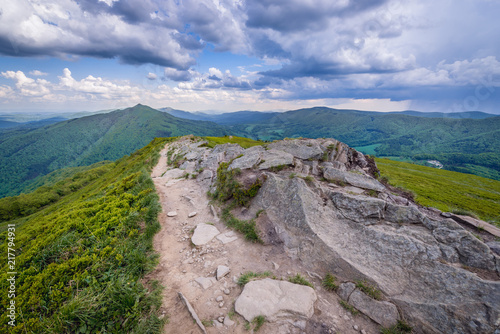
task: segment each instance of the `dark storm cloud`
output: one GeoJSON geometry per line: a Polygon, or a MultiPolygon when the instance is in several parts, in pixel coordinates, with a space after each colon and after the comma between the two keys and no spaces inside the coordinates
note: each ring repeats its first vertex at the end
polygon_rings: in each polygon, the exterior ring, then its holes
{"type": "Polygon", "coordinates": [[[246,25],[252,28],[270,28],[277,31],[286,32],[300,31],[312,29],[316,30],[325,28],[331,18],[337,16],[346,16],[354,13],[358,13],[372,9],[388,1],[385,0],[378,0],[350,1],[343,3],[337,1],[325,0],[311,2],[299,0],[280,0],[276,1],[262,0],[245,2],[248,18],[246,25]]]}

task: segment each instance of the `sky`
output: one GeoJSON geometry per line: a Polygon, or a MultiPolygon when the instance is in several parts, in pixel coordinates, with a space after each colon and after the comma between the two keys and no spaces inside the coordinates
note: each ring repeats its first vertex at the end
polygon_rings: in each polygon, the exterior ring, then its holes
{"type": "Polygon", "coordinates": [[[52,0],[0,0],[0,112],[47,111],[90,111],[130,107],[140,102],[155,108],[168,107],[190,111],[287,110],[316,106],[381,111],[415,110],[433,112],[457,112],[475,110],[500,114],[500,0],[494,0],[313,0],[52,0]]]}

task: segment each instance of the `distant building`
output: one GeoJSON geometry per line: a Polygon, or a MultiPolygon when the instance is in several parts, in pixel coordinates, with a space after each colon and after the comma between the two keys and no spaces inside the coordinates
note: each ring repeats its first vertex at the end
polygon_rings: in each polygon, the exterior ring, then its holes
{"type": "Polygon", "coordinates": [[[443,168],[443,164],[440,162],[436,160],[429,160],[426,162],[432,165],[432,166],[437,168],[439,169],[443,168]]]}

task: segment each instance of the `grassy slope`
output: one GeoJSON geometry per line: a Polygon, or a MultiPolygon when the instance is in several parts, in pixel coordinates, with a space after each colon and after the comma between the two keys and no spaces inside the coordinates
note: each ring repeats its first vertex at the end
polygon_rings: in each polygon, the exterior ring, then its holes
{"type": "Polygon", "coordinates": [[[222,137],[204,137],[202,138],[208,141],[207,146],[211,148],[215,147],[217,145],[229,143],[234,144],[238,144],[242,147],[244,148],[248,148],[253,146],[260,145],[264,144],[264,142],[242,137],[230,136],[226,136],[222,137]]]}
{"type": "MultiPolygon", "coordinates": [[[[153,183],[149,176],[151,168],[157,161],[159,151],[169,139],[155,139],[149,145],[127,157],[71,177],[50,187],[42,188],[42,194],[63,194],[34,210],[15,211],[11,209],[21,197],[1,199],[0,212],[10,220],[0,222],[0,252],[5,255],[0,260],[0,290],[7,292],[7,272],[16,270],[16,304],[17,312],[16,327],[7,326],[6,308],[10,300],[5,292],[0,295],[0,332],[25,333],[159,333],[163,324],[157,313],[161,303],[160,288],[154,284],[146,288],[139,279],[156,264],[152,246],[152,237],[159,228],[157,217],[160,207],[153,183]],[[7,248],[12,240],[16,251],[15,269],[7,268],[7,248]],[[6,224],[16,224],[15,239],[9,240],[6,224]]],[[[23,195],[25,207],[38,204],[39,194],[23,195]]]]}
{"type": "Polygon", "coordinates": [[[227,133],[224,128],[214,123],[187,120],[176,118],[166,113],[142,105],[138,105],[132,108],[70,120],[20,134],[0,138],[0,197],[17,195],[37,177],[65,167],[84,166],[105,160],[114,160],[145,146],[156,137],[169,137],[189,134],[200,135],[223,135],[227,133]]]}
{"type": "Polygon", "coordinates": [[[405,188],[412,191],[416,194],[416,200],[422,205],[435,207],[443,211],[464,210],[472,212],[481,218],[500,226],[500,181],[498,181],[467,174],[444,170],[402,162],[377,158],[376,162],[382,176],[386,176],[392,185],[405,188]]]}

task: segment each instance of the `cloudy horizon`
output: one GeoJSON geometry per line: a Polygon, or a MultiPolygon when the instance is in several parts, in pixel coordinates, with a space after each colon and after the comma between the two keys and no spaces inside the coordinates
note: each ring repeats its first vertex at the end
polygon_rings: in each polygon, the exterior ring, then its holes
{"type": "Polygon", "coordinates": [[[316,1],[294,0],[219,1],[205,0],[166,1],[146,0],[70,0],[36,1],[20,0],[0,3],[0,111],[47,110],[88,111],[129,107],[139,103],[157,108],[168,107],[191,111],[286,110],[317,106],[382,111],[416,110],[430,112],[457,112],[476,110],[500,115],[500,45],[498,41],[500,2],[492,0],[424,1],[362,0],[316,1]]]}

